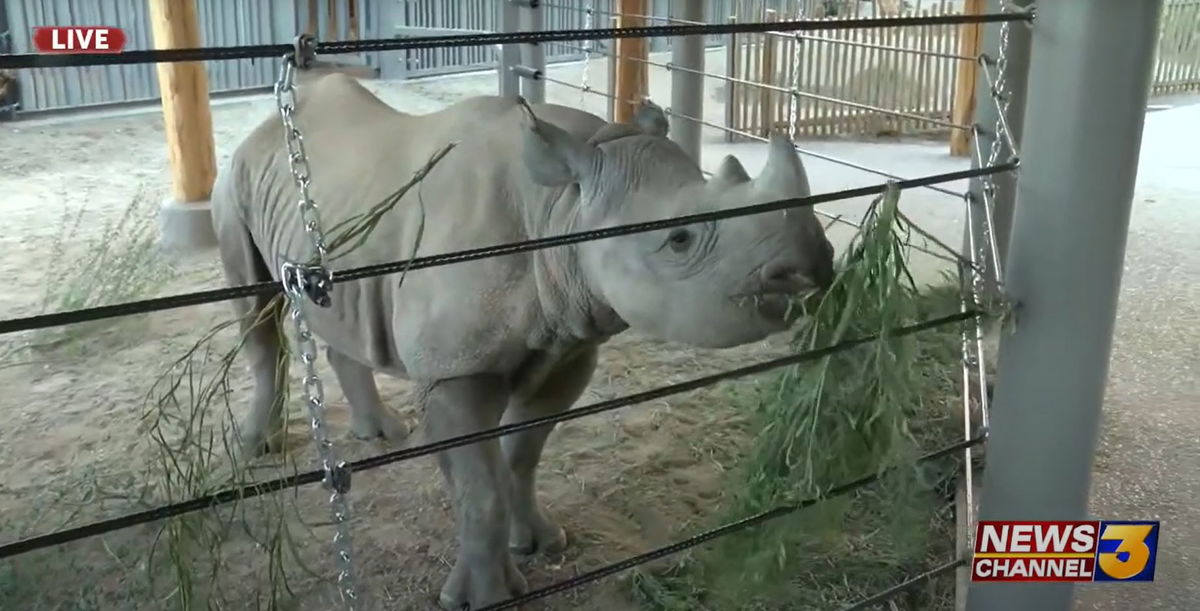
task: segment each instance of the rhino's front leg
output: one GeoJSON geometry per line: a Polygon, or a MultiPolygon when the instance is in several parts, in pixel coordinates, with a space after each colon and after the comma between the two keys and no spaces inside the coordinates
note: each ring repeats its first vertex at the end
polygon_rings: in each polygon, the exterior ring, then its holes
{"type": "MultiPolygon", "coordinates": [[[[547,425],[504,436],[501,441],[506,460],[511,470],[512,482],[512,506],[509,545],[514,552],[525,555],[537,552],[553,554],[563,551],[567,542],[565,531],[553,521],[539,502],[536,495],[536,471],[546,441],[555,426],[547,425]]],[[[514,397],[504,415],[503,423],[508,424],[556,414],[569,409],[585,390],[591,379],[597,360],[596,348],[587,348],[553,370],[539,388],[526,397],[514,397]]]]}
{"type": "Polygon", "coordinates": [[[361,439],[383,438],[393,442],[403,441],[412,432],[412,427],[396,413],[385,406],[379,393],[373,371],[368,367],[328,346],[326,352],[329,362],[350,405],[351,419],[351,427],[353,435],[361,439]]]}
{"type": "MultiPolygon", "coordinates": [[[[438,453],[438,460],[450,490],[458,534],[459,547],[455,564],[440,594],[440,603],[445,609],[479,608],[502,601],[525,591],[527,585],[508,552],[509,474],[497,440],[492,439],[438,453]]],[[[431,440],[440,440],[494,427],[498,424],[509,396],[505,382],[498,376],[474,376],[438,381],[422,393],[426,422],[431,440]]]]}

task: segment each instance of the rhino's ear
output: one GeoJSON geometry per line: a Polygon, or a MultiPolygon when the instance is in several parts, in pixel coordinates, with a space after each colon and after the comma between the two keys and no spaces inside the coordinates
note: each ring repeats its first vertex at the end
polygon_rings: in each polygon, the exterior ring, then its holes
{"type": "Polygon", "coordinates": [[[581,182],[595,166],[600,150],[593,145],[577,138],[558,127],[537,118],[526,105],[528,113],[523,139],[522,159],[536,184],[552,187],[559,187],[581,182]]]}
{"type": "Polygon", "coordinates": [[[780,132],[776,132],[771,135],[769,142],[768,157],[763,170],[755,180],[755,184],[774,192],[785,193],[797,197],[803,197],[811,194],[805,168],[790,138],[780,132]]]}
{"type": "Polygon", "coordinates": [[[732,155],[726,155],[723,159],[719,167],[713,177],[711,182],[721,185],[731,185],[749,182],[751,178],[737,158],[732,155]]]}
{"type": "Polygon", "coordinates": [[[668,134],[669,126],[669,122],[661,107],[658,106],[648,99],[645,99],[635,112],[633,117],[633,121],[644,133],[655,136],[664,137],[668,134]]]}

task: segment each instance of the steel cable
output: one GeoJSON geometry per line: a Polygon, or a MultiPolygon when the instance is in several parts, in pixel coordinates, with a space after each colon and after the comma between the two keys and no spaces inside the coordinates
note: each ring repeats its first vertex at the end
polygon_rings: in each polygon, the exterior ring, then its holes
{"type": "MultiPolygon", "coordinates": [[[[813,20],[695,25],[671,25],[623,28],[609,28],[493,33],[320,42],[315,45],[316,54],[352,54],[370,52],[515,44],[540,44],[556,42],[626,38],[644,38],[753,33],[837,30],[987,23],[1031,20],[1032,16],[1022,13],[993,13],[995,14],[925,16],[894,18],[865,18],[829,21],[813,20]]],[[[70,53],[41,54],[33,53],[0,55],[0,69],[44,68],[57,67],[228,60],[281,57],[294,51],[294,44],[271,44],[179,49],[135,50],[114,54],[92,54],[70,53]]]]}
{"type": "MultiPolygon", "coordinates": [[[[707,387],[720,382],[761,373],[787,366],[811,361],[878,340],[880,335],[868,335],[824,347],[758,363],[579,407],[561,413],[506,425],[378,455],[351,462],[346,467],[352,473],[412,459],[529,429],[576,419],[707,387]]],[[[81,526],[36,536],[0,545],[0,559],[209,508],[282,490],[319,482],[324,478],[324,470],[311,470],[306,472],[223,490],[201,497],[95,522],[81,526]]],[[[899,328],[888,333],[888,337],[902,337],[944,325],[965,321],[976,315],[974,311],[961,312],[899,328]]]]}
{"type": "MultiPolygon", "coordinates": [[[[889,186],[885,183],[809,196],[659,220],[584,231],[402,260],[353,268],[332,274],[334,284],[389,274],[422,269],[620,236],[814,205],[857,197],[882,194],[889,186]]],[[[216,289],[11,319],[0,320],[0,335],[51,327],[152,312],[280,292],[282,287],[278,281],[266,281],[247,285],[216,289]]],[[[895,181],[898,188],[904,189],[927,186],[1012,170],[1017,166],[1011,163],[895,181]]]]}

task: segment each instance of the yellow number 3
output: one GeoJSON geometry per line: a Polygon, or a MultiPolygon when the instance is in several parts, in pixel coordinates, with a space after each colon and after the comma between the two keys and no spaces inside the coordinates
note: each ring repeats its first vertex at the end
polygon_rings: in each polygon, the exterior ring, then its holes
{"type": "Polygon", "coordinates": [[[1137,575],[1147,567],[1151,552],[1145,541],[1155,526],[1140,524],[1108,524],[1100,539],[1109,540],[1121,540],[1120,545],[1112,552],[1103,552],[1098,555],[1098,562],[1104,573],[1115,579],[1127,579],[1137,575]],[[1122,553],[1129,554],[1125,560],[1119,559],[1122,553]]]}

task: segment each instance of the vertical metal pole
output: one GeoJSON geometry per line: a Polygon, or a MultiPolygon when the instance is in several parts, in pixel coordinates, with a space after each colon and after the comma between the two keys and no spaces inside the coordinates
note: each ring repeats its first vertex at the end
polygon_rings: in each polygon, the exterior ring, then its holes
{"type": "MultiPolygon", "coordinates": [[[[675,37],[672,41],[672,65],[684,69],[672,71],[670,138],[682,147],[698,164],[701,160],[701,125],[693,120],[678,118],[679,115],[703,120],[705,53],[705,36],[675,37]]],[[[669,7],[669,17],[690,22],[705,22],[705,0],[672,0],[669,7]]]]}
{"type": "MultiPolygon", "coordinates": [[[[608,92],[615,98],[608,101],[606,120],[610,123],[615,122],[616,118],[616,103],[615,96],[617,88],[617,63],[616,59],[617,39],[610,39],[609,45],[608,62],[608,92]]],[[[619,24],[617,16],[611,16],[609,27],[616,28],[619,24]]],[[[615,5],[610,4],[610,8],[615,8],[615,5]]]]}
{"type": "MultiPolygon", "coordinates": [[[[1008,108],[1005,118],[1014,142],[1018,144],[1022,142],[1025,105],[1028,84],[1031,30],[1023,24],[1014,23],[1009,25],[1005,77],[1008,108]]],[[[1017,176],[1011,172],[990,177],[994,186],[992,227],[1000,261],[1006,260],[1011,232],[1017,176]]],[[[987,70],[977,70],[975,115],[974,124],[981,128],[978,145],[985,163],[996,135],[994,130],[997,122],[998,106],[992,95],[988,74],[995,80],[998,72],[994,65],[987,70]]],[[[969,189],[973,208],[972,219],[977,240],[981,240],[983,235],[982,224],[985,220],[982,179],[976,178],[970,181],[969,189]]],[[[983,24],[981,50],[994,60],[1000,45],[1001,23],[983,24]]],[[[1002,0],[987,0],[983,13],[1000,12],[1002,0]]],[[[1011,0],[1012,5],[1023,8],[1033,4],[1034,0],[1011,0]]],[[[987,269],[994,269],[989,248],[983,248],[987,257],[987,269]]],[[[1005,145],[998,163],[1007,162],[1010,153],[1005,145]]],[[[972,167],[980,166],[971,144],[972,167]]]]}
{"type": "MultiPolygon", "coordinates": [[[[1037,56],[1030,69],[1024,150],[1005,286],[1016,307],[1015,331],[1002,337],[980,516],[982,520],[1073,520],[1087,517],[1089,483],[1106,382],[1123,260],[1162,0],[1094,0],[1090,2],[1041,2],[1032,34],[1037,56]]],[[[968,611],[1009,611],[1016,609],[1067,611],[1072,605],[1073,583],[972,583],[968,595],[968,611]]]]}
{"type": "MultiPolygon", "coordinates": [[[[407,7],[401,7],[398,2],[388,1],[375,1],[368,4],[363,13],[369,16],[370,22],[364,29],[364,38],[391,38],[397,36],[398,28],[405,23],[408,17],[407,7]]],[[[409,61],[417,54],[410,51],[396,52],[373,52],[368,54],[369,60],[379,71],[379,78],[386,80],[395,79],[405,79],[410,68],[409,61]]]]}
{"type": "MultiPolygon", "coordinates": [[[[499,95],[503,97],[516,97],[520,95],[520,80],[513,68],[520,63],[521,55],[521,50],[519,46],[511,44],[501,45],[500,60],[498,67],[499,89],[499,95]]],[[[519,28],[519,7],[511,1],[506,0],[496,3],[500,13],[498,22],[500,32],[516,32],[519,28]]]]}
{"type": "MultiPolygon", "coordinates": [[[[737,84],[727,80],[724,86],[724,102],[725,127],[729,129],[737,129],[736,118],[736,101],[738,93],[737,84]]],[[[737,78],[737,59],[740,52],[741,39],[734,33],[730,33],[726,40],[726,77],[737,78]]],[[[734,134],[730,131],[723,131],[723,138],[725,142],[734,142],[734,134]]],[[[736,15],[728,15],[727,23],[736,23],[737,19],[736,15]]]]}
{"type": "MultiPolygon", "coordinates": [[[[541,2],[531,2],[527,0],[519,0],[520,12],[523,17],[524,29],[528,31],[542,31],[545,27],[545,10],[541,2]]],[[[522,45],[522,64],[544,75],[546,68],[545,53],[545,47],[537,43],[522,45]]],[[[532,104],[543,103],[545,99],[545,81],[541,79],[523,78],[521,87],[524,95],[528,102],[532,104]]]]}

